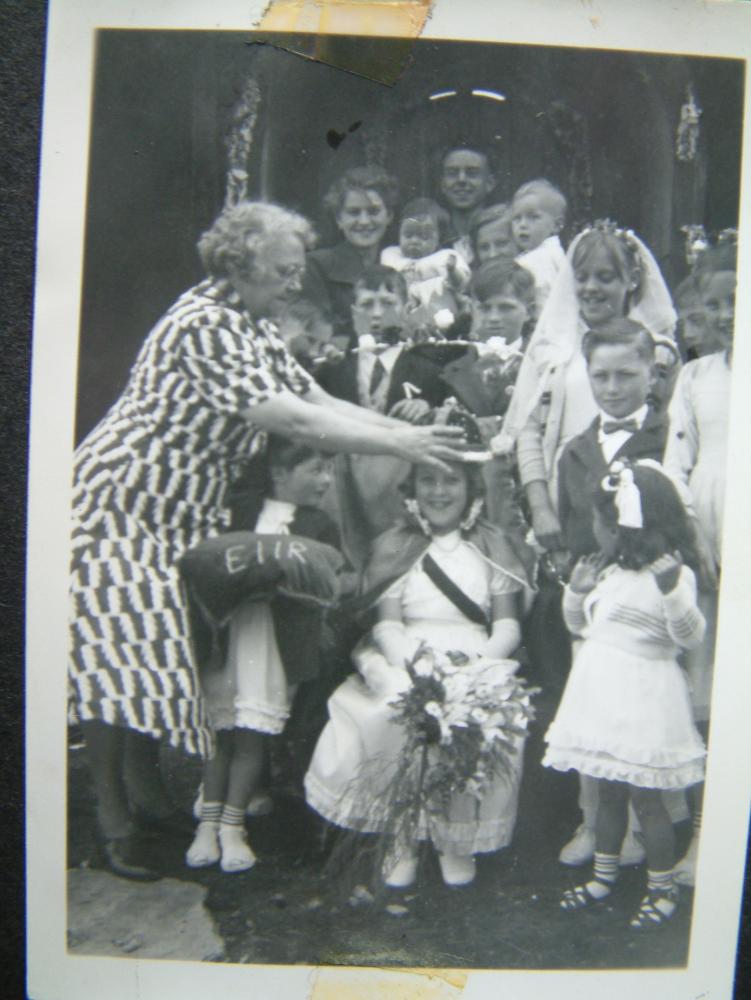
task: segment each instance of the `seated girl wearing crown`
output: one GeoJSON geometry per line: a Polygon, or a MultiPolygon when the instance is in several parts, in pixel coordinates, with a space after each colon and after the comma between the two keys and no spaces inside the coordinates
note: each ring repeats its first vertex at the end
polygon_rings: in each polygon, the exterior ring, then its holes
{"type": "MultiPolygon", "coordinates": [[[[449,688],[465,690],[465,708],[483,684],[483,691],[523,690],[513,676],[519,664],[509,659],[520,643],[519,598],[529,586],[525,572],[499,529],[482,519],[482,480],[478,464],[470,461],[448,465],[442,470],[414,465],[404,488],[407,519],[377,537],[363,580],[362,605],[375,608],[377,622],[352,654],[358,672],[350,676],[329,699],[329,720],[317,744],[305,781],[307,802],[327,820],[348,830],[384,834],[381,874],[387,886],[402,889],[416,880],[419,841],[430,841],[437,848],[441,871],[446,885],[466,885],[475,877],[475,853],[493,852],[510,843],[515,822],[528,698],[522,694],[506,774],[491,777],[481,789],[455,791],[442,799],[442,808],[422,808],[408,835],[396,834],[389,822],[389,802],[393,803],[395,774],[404,766],[407,741],[394,711],[437,661],[445,708],[451,700],[449,688]],[[439,665],[445,653],[456,667],[447,668],[456,677],[447,680],[439,665]]],[[[452,740],[450,720],[441,722],[441,743],[452,740]]],[[[437,702],[425,709],[440,714],[437,702]]],[[[485,711],[474,714],[478,720],[489,716],[485,711]]]]}

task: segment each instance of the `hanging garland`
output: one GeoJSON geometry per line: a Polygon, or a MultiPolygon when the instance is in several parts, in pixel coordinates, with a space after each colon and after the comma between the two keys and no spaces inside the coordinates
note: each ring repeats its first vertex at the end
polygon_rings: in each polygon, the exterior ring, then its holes
{"type": "Polygon", "coordinates": [[[692,162],[696,156],[700,131],[700,119],[702,112],[696,102],[692,85],[688,84],[686,92],[686,100],[681,108],[676,137],[676,158],[682,162],[692,162]]]}
{"type": "Polygon", "coordinates": [[[551,103],[545,116],[545,120],[562,155],[566,171],[566,186],[570,210],[570,227],[573,232],[578,231],[592,216],[593,183],[589,131],[587,119],[585,115],[569,106],[566,102],[559,100],[551,103]]]}
{"type": "Polygon", "coordinates": [[[251,76],[247,79],[239,99],[233,110],[232,126],[226,140],[228,166],[226,180],[225,209],[233,206],[247,197],[249,176],[248,171],[248,164],[261,97],[260,88],[255,78],[251,76]]]}

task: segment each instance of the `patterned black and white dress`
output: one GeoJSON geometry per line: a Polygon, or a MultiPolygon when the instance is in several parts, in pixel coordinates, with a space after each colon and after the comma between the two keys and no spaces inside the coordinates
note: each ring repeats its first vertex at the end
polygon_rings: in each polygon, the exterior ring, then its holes
{"type": "Polygon", "coordinates": [[[159,737],[166,735],[173,746],[204,754],[209,742],[190,645],[188,621],[176,561],[189,547],[228,528],[227,489],[249,460],[265,448],[265,433],[253,426],[247,411],[284,390],[303,396],[312,381],[289,354],[272,326],[264,321],[253,323],[229,284],[207,280],[188,291],[172,306],[146,339],[121,398],[76,451],[71,601],[70,720],[99,720],[159,737]]]}

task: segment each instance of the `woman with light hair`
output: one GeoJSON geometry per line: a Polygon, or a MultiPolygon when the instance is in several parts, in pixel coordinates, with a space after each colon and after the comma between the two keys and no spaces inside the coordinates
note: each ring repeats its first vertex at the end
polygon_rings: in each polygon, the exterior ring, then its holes
{"type": "Polygon", "coordinates": [[[98,819],[108,865],[117,875],[145,880],[158,877],[139,854],[141,833],[146,831],[192,833],[192,821],[174,810],[159,772],[157,739],[166,738],[171,746],[205,754],[211,749],[190,644],[187,613],[178,575],[178,559],[188,548],[229,528],[228,492],[252,460],[265,450],[267,431],[332,451],[390,455],[440,466],[455,457],[456,428],[411,426],[329,397],[292,358],[271,322],[300,291],[306,251],[315,242],[310,224],[301,216],[274,205],[246,202],[225,209],[197,244],[208,277],[179,297],[146,338],[121,397],[76,451],[73,541],[70,679],[71,720],[82,724],[97,801],[98,819]]]}

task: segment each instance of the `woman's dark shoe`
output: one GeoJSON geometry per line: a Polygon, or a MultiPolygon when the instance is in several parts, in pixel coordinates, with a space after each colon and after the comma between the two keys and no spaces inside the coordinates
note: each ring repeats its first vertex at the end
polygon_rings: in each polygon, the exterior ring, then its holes
{"type": "Polygon", "coordinates": [[[144,834],[154,836],[170,836],[193,839],[195,833],[195,820],[188,814],[176,809],[164,816],[156,816],[136,806],[132,811],[133,817],[139,828],[144,834]]]}
{"type": "Polygon", "coordinates": [[[138,848],[139,844],[138,837],[133,834],[115,838],[103,841],[103,851],[108,867],[114,874],[124,878],[141,881],[155,881],[161,878],[160,874],[145,865],[139,856],[138,848]]]}

